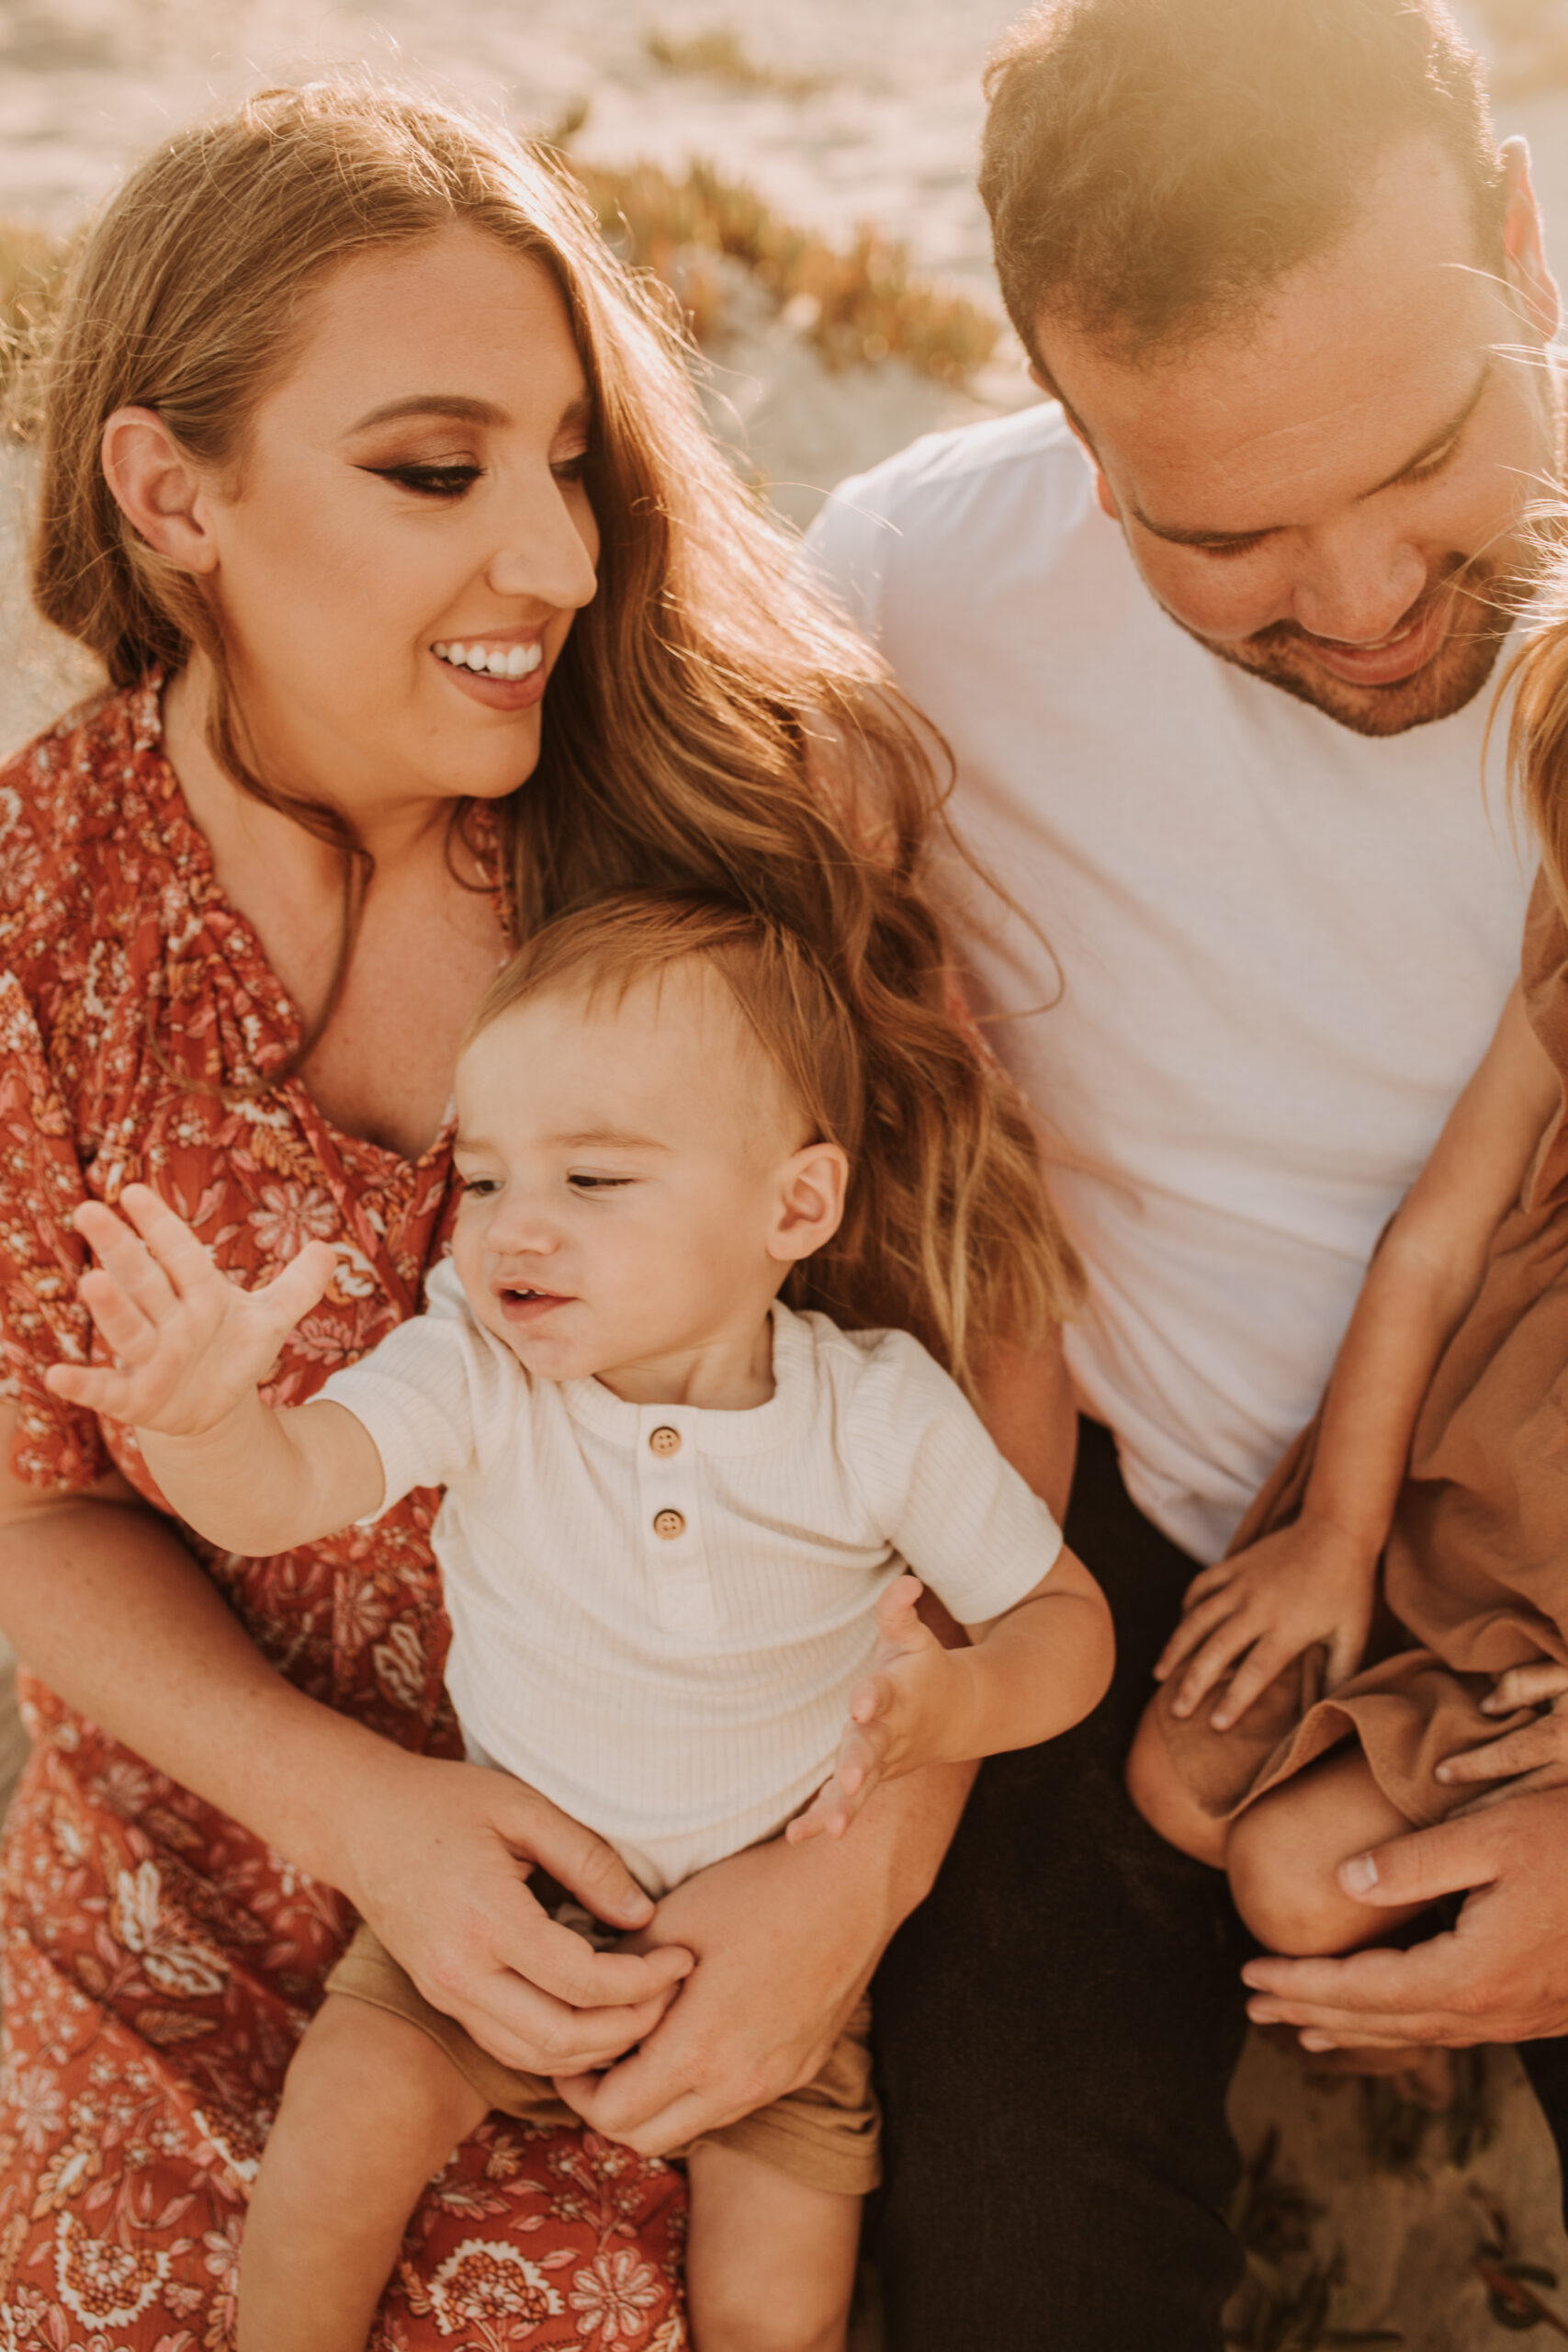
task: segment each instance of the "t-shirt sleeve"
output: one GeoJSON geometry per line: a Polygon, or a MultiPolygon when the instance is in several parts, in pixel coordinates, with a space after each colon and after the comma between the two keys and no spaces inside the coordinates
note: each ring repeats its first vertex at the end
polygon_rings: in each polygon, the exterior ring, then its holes
{"type": "Polygon", "coordinates": [[[860,1379],[850,1410],[851,1458],[886,1538],[962,1624],[987,1622],[1017,1604],[1051,1570],[1062,1548],[1062,1533],[1049,1509],[1000,1453],[961,1390],[918,1342],[905,1333],[882,1334],[860,1379]]]}
{"type": "Polygon", "coordinates": [[[93,1327],[76,1290],[90,1256],[73,1226],[74,1210],[88,1195],[73,1137],[73,1125],[51,1068],[34,1010],[15,973],[0,969],[0,1394],[18,1406],[18,1425],[10,1465],[17,1477],[41,1487],[74,1489],[91,1486],[113,1469],[96,1415],[58,1399],[42,1383],[51,1363],[88,1362],[93,1327]]]}
{"type": "Polygon", "coordinates": [[[886,572],[899,533],[887,511],[888,486],[871,475],[846,479],[824,502],[807,530],[797,560],[802,576],[825,591],[873,643],[880,637],[886,572]]]}
{"type": "Polygon", "coordinates": [[[386,1485],[377,1519],[417,1487],[449,1487],[471,1473],[477,1464],[482,1425],[490,1416],[496,1382],[490,1341],[469,1314],[450,1260],[446,1260],[428,1277],[426,1309],[398,1327],[360,1361],[333,1374],[317,1393],[317,1399],[337,1403],[351,1411],[366,1429],[379,1453],[386,1485]]]}

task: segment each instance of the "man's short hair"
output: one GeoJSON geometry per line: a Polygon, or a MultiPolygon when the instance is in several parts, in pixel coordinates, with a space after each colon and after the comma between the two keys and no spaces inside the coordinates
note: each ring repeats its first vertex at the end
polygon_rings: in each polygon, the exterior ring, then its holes
{"type": "Polygon", "coordinates": [[[1285,273],[1330,248],[1355,222],[1369,175],[1395,142],[1426,136],[1451,160],[1471,197],[1482,266],[1501,262],[1503,175],[1480,65],[1438,0],[1044,0],[1009,36],[989,64],[980,189],[991,217],[1000,287],[1014,325],[1033,358],[1041,313],[1054,313],[1132,363],[1253,320],[1285,273]]]}

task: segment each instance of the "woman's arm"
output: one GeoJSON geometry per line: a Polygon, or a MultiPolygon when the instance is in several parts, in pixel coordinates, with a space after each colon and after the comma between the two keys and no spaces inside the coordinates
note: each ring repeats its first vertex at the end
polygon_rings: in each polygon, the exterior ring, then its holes
{"type": "Polygon", "coordinates": [[[1329,1645],[1329,1688],[1357,1665],[1370,1620],[1375,1575],[1403,1480],[1417,1415],[1440,1354],[1476,1295],[1495,1229],[1517,1199],[1527,1169],[1561,1093],[1561,1081],[1529,1023],[1520,988],[1515,987],[1485,1058],[1460,1098],[1434,1149],[1372,1259],[1326,1392],[1316,1453],[1299,1521],[1194,1578],[1184,1616],[1155,1670],[1161,1680],[1179,1677],[1171,1704],[1178,1716],[1190,1714],[1222,1677],[1247,1653],[1210,1720],[1221,1731],[1235,1722],[1293,1657],[1317,1640],[1329,1645]]]}
{"type": "MultiPolygon", "coordinates": [[[[527,1866],[536,1860],[607,1921],[637,1927],[650,1908],[610,1849],[519,1782],[473,1767],[413,1756],[293,1688],[267,1664],[165,1519],[144,1507],[118,1476],[78,1497],[48,1496],[0,1469],[0,1620],[23,1661],[64,1699],[151,1762],[349,1898],[426,1993],[506,2061],[536,2071],[604,2064],[648,2032],[689,1962],[679,1950],[649,1959],[599,1953],[547,1918],[526,1888],[527,1866]]],[[[17,1408],[0,1400],[0,1463],[9,1463],[17,1408]]]]}
{"type": "MultiPolygon", "coordinates": [[[[876,1789],[849,1840],[789,1844],[782,1837],[738,1854],[685,1882],[660,1903],[652,1924],[633,1940],[645,1948],[673,1939],[698,1956],[696,1970],[643,2047],[606,2073],[559,2085],[574,2108],[592,2125],[649,2154],[662,2154],[703,2132],[715,2130],[810,2079],[826,2056],[895,1931],[929,1892],[961,1816],[975,1766],[933,1765],[876,1789]]],[[[982,1417],[999,1448],[1060,1518],[1066,1510],[1077,1439],[1077,1412],[1056,1334],[1039,1350],[998,1345],[980,1383],[982,1417]]],[[[964,1637],[940,1608],[932,1613],[954,1644],[964,1637]]]]}

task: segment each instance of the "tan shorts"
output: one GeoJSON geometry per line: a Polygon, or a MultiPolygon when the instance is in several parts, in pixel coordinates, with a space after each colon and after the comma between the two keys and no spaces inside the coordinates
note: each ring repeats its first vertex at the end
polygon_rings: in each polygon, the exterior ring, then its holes
{"type": "MultiPolygon", "coordinates": [[[[671,2154],[684,2157],[693,2146],[714,2143],[748,2154],[817,2188],[853,2196],[864,2195],[880,2183],[880,2112],[871,2081],[870,2000],[863,1996],[818,2075],[808,2085],[671,2154]]],[[[506,2067],[485,2052],[456,2021],[432,2007],[364,1924],[327,1981],[327,1989],[409,2019],[435,2041],[490,2107],[532,2124],[576,2126],[581,2120],[558,2098],[550,2080],[506,2067]]]]}

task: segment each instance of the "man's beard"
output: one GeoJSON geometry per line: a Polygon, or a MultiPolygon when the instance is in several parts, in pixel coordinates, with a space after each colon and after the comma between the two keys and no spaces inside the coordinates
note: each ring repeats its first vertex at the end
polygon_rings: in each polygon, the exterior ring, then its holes
{"type": "Polygon", "coordinates": [[[1546,550],[1527,545],[1509,566],[1455,554],[1443,560],[1390,637],[1422,622],[1437,602],[1452,598],[1453,618],[1436,653],[1412,675],[1385,684],[1358,684],[1331,676],[1312,659],[1310,634],[1294,622],[1278,623],[1243,640],[1216,641],[1171,616],[1186,632],[1216,656],[1317,708],[1347,729],[1368,737],[1391,736],[1456,714],[1472,700],[1490,678],[1507,636],[1544,562],[1546,550]]]}

